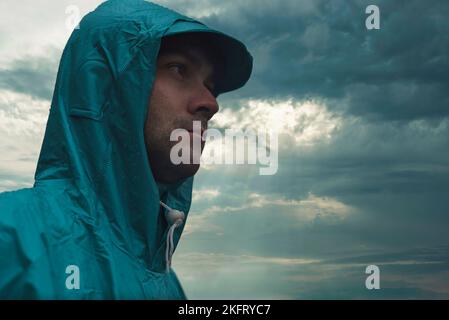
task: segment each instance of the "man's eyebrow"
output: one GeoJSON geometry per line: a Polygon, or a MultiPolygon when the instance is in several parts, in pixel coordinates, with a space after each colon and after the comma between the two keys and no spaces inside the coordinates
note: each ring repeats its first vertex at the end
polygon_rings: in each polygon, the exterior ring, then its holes
{"type": "Polygon", "coordinates": [[[183,56],[192,62],[193,65],[200,66],[201,64],[201,62],[199,58],[190,52],[185,50],[183,50],[176,48],[169,48],[171,49],[167,49],[162,52],[162,56],[167,55],[179,55],[183,56]]]}
{"type": "Polygon", "coordinates": [[[186,51],[182,51],[178,52],[178,53],[183,55],[187,57],[192,63],[193,64],[197,66],[201,66],[201,61],[196,55],[191,52],[187,50],[186,51]]]}
{"type": "MultiPolygon", "coordinates": [[[[181,49],[173,47],[174,48],[167,48],[161,52],[162,56],[167,55],[179,55],[183,56],[189,60],[193,64],[196,66],[201,66],[202,64],[201,60],[198,56],[194,54],[188,49],[181,49]]],[[[211,81],[212,79],[212,81],[215,86],[216,78],[216,65],[212,63],[209,58],[206,57],[211,65],[213,66],[211,75],[209,77],[211,81]]]]}

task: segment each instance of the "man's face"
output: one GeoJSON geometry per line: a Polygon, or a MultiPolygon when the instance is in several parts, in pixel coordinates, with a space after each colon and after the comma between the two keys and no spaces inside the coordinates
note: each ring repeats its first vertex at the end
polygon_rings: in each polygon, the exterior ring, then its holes
{"type": "MultiPolygon", "coordinates": [[[[158,182],[171,183],[194,175],[199,170],[199,164],[193,164],[192,158],[193,150],[191,142],[191,164],[184,164],[174,165],[170,159],[170,150],[178,141],[170,141],[170,134],[176,129],[193,130],[193,121],[201,121],[202,132],[207,129],[207,123],[219,109],[214,92],[215,80],[215,69],[205,50],[198,46],[194,46],[187,41],[176,39],[163,42],[157,62],[157,69],[149,104],[149,111],[145,126],[145,140],[147,151],[154,177],[158,182]]],[[[204,147],[204,140],[201,145],[201,152],[204,147]]],[[[190,131],[190,141],[194,134],[190,131]]]]}

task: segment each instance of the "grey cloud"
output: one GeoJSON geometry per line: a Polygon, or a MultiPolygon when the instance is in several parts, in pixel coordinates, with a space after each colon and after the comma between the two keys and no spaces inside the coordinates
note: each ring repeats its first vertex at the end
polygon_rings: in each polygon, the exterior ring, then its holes
{"type": "Polygon", "coordinates": [[[247,203],[249,193],[257,193],[263,196],[294,200],[305,200],[309,192],[321,197],[330,197],[354,208],[357,212],[338,224],[318,219],[301,225],[281,210],[291,210],[287,207],[264,207],[239,210],[210,220],[223,228],[224,236],[217,236],[207,230],[203,230],[193,237],[192,244],[211,251],[215,246],[227,252],[238,250],[263,254],[302,255],[320,257],[329,252],[344,253],[360,250],[403,248],[420,245],[438,246],[445,243],[447,231],[449,206],[446,195],[449,191],[449,154],[448,150],[449,120],[441,121],[426,120],[411,123],[395,122],[366,122],[360,119],[354,122],[348,121],[328,144],[321,144],[308,151],[287,146],[280,153],[278,174],[271,176],[259,176],[254,168],[219,170],[222,174],[218,179],[216,171],[201,171],[196,180],[196,188],[218,188],[222,194],[214,198],[194,202],[192,210],[200,213],[215,205],[221,208],[228,206],[238,207],[247,203]]]}
{"type": "Polygon", "coordinates": [[[34,97],[46,100],[51,100],[53,92],[60,55],[60,51],[54,48],[49,48],[48,51],[49,55],[46,57],[40,57],[30,56],[12,61],[10,65],[0,70],[0,88],[11,90],[13,91],[30,95],[34,97]]]}
{"type": "Polygon", "coordinates": [[[185,281],[187,292],[191,299],[200,299],[206,297],[213,299],[343,299],[447,299],[449,292],[447,284],[448,276],[447,269],[436,269],[431,265],[427,264],[427,259],[420,259],[419,255],[435,255],[431,252],[440,250],[439,258],[447,258],[447,250],[441,251],[446,248],[418,248],[414,250],[394,253],[402,260],[395,260],[388,252],[374,254],[368,259],[363,256],[354,256],[338,261],[327,260],[297,264],[269,262],[269,256],[265,264],[263,256],[256,261],[251,261],[248,257],[236,255],[232,256],[208,255],[198,259],[191,255],[185,255],[177,256],[175,262],[179,277],[185,281]],[[380,273],[380,290],[367,290],[365,286],[366,276],[365,269],[367,265],[373,262],[387,261],[391,264],[379,263],[380,273]],[[207,287],[200,284],[207,281],[207,287]],[[235,270],[231,274],[226,270],[235,270]]]}

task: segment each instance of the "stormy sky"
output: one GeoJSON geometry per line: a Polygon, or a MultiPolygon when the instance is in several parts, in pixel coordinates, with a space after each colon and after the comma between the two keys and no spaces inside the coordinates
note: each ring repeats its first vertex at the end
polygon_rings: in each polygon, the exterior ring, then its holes
{"type": "MultiPolygon", "coordinates": [[[[225,128],[277,129],[278,134],[278,169],[275,175],[259,175],[259,165],[205,165],[195,177],[193,203],[184,233],[175,255],[173,264],[189,298],[312,299],[449,298],[449,22],[449,5],[448,1],[392,0],[377,1],[333,0],[247,0],[243,1],[183,0],[155,1],[197,19],[210,26],[243,40],[254,57],[254,72],[248,84],[243,89],[219,96],[220,110],[210,127],[225,128]],[[365,9],[372,3],[380,8],[380,30],[367,30],[365,9]],[[366,290],[366,267],[373,264],[380,268],[380,290],[366,290]]],[[[102,1],[3,0],[0,4],[0,192],[32,186],[35,167],[42,141],[60,55],[70,33],[66,25],[68,5],[77,5],[82,16],[93,9],[102,1]]]]}

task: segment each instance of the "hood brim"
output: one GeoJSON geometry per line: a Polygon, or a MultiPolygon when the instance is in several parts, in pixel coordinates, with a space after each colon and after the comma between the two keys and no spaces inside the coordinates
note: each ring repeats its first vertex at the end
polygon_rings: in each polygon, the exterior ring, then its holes
{"type": "Polygon", "coordinates": [[[178,20],[170,27],[164,35],[164,37],[186,33],[190,34],[195,33],[207,34],[209,43],[220,51],[223,61],[222,73],[220,77],[219,87],[217,89],[217,93],[219,94],[236,90],[244,86],[249,79],[252,71],[253,63],[253,58],[243,43],[233,37],[219,31],[212,29],[201,23],[194,21],[190,21],[178,20]]]}

